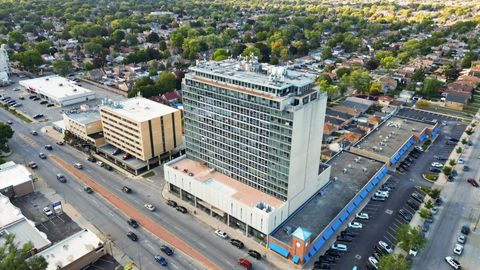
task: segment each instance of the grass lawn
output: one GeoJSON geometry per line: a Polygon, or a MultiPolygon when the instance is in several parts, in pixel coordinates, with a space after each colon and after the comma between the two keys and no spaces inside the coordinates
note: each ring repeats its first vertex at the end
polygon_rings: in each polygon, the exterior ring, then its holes
{"type": "Polygon", "coordinates": [[[6,104],[0,104],[0,106],[6,110],[7,111],[14,115],[23,121],[27,123],[31,123],[32,121],[32,120],[28,118],[14,109],[10,109],[6,104]]]}
{"type": "Polygon", "coordinates": [[[151,177],[155,175],[155,172],[153,171],[149,171],[151,172],[147,172],[147,173],[142,175],[143,178],[147,178],[151,177]]]}

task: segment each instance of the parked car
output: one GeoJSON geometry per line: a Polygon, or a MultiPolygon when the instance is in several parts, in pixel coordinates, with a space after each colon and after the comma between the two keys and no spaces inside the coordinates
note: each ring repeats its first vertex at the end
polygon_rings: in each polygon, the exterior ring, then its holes
{"type": "Polygon", "coordinates": [[[359,219],[368,220],[369,218],[369,217],[368,213],[360,212],[362,213],[357,213],[355,217],[359,219]]]}
{"type": "Polygon", "coordinates": [[[418,202],[423,203],[424,200],[424,196],[421,195],[415,192],[414,191],[411,195],[411,197],[418,201],[418,202]]]}
{"type": "Polygon", "coordinates": [[[339,242],[351,242],[353,241],[353,237],[345,236],[340,236],[340,235],[336,237],[336,240],[339,242]]]}
{"type": "Polygon", "coordinates": [[[411,214],[406,210],[402,208],[399,211],[400,216],[402,216],[405,220],[410,221],[411,221],[413,217],[412,214],[411,214]]]}
{"type": "Polygon", "coordinates": [[[62,141],[57,141],[56,144],[62,146],[60,145],[64,145],[64,142],[62,141]]]}
{"type": "Polygon", "coordinates": [[[332,244],[331,248],[335,250],[337,250],[343,252],[347,252],[348,250],[348,249],[347,245],[338,243],[333,243],[335,244],[332,244]]]}
{"type": "Polygon", "coordinates": [[[226,239],[228,238],[228,236],[224,231],[220,230],[215,230],[215,231],[214,233],[221,238],[226,239]]]}
{"type": "Polygon", "coordinates": [[[235,239],[231,239],[230,242],[232,245],[238,247],[236,248],[242,249],[244,246],[243,242],[242,242],[239,240],[235,239]]]}
{"type": "Polygon", "coordinates": [[[42,101],[38,104],[44,105],[42,104],[46,104],[49,102],[45,100],[42,101]]]}
{"type": "Polygon", "coordinates": [[[374,201],[386,201],[386,199],[387,198],[383,197],[372,196],[371,200],[374,201]]]}
{"type": "Polygon", "coordinates": [[[159,255],[155,255],[157,256],[154,256],[155,261],[159,263],[159,264],[163,266],[167,266],[168,263],[167,262],[165,258],[159,255]]]}
{"type": "Polygon", "coordinates": [[[463,251],[464,246],[460,244],[455,244],[455,246],[453,252],[454,254],[461,255],[463,251]]]}
{"type": "Polygon", "coordinates": [[[136,220],[135,220],[131,218],[128,220],[127,221],[127,222],[131,227],[136,228],[139,226],[136,220]]]}
{"type": "Polygon", "coordinates": [[[260,253],[254,250],[248,250],[248,254],[252,257],[258,260],[260,260],[262,257],[260,253]]]}
{"type": "Polygon", "coordinates": [[[431,167],[430,170],[430,172],[436,173],[440,173],[442,171],[440,169],[435,167],[431,167]]]}
{"type": "Polygon", "coordinates": [[[105,164],[101,161],[97,161],[96,164],[101,167],[105,166],[103,165],[105,164]]]}
{"type": "Polygon", "coordinates": [[[462,158],[459,158],[457,161],[458,164],[464,164],[465,162],[466,161],[462,158]]]}
{"type": "Polygon", "coordinates": [[[127,237],[131,239],[133,241],[137,241],[138,239],[138,238],[136,234],[130,231],[127,233],[127,237]]]}
{"type": "Polygon", "coordinates": [[[387,243],[383,241],[379,241],[378,243],[381,248],[382,248],[389,253],[392,253],[393,251],[393,250],[387,243]]]}
{"type": "Polygon", "coordinates": [[[444,165],[442,163],[436,162],[434,162],[430,165],[433,167],[438,168],[442,168],[444,165]]]}
{"type": "Polygon", "coordinates": [[[147,210],[151,211],[155,211],[156,207],[149,203],[146,204],[144,204],[144,206],[147,210]]]}
{"type": "Polygon", "coordinates": [[[467,235],[470,233],[470,229],[469,226],[465,225],[463,227],[462,225],[461,232],[462,234],[467,235]]]}
{"type": "Polygon", "coordinates": [[[457,242],[461,244],[465,244],[467,239],[466,235],[461,234],[461,235],[458,236],[457,241],[457,242]]]}
{"type": "Polygon", "coordinates": [[[49,208],[51,207],[44,207],[42,210],[44,214],[48,217],[52,215],[53,215],[53,211],[49,208]]]}
{"type": "Polygon", "coordinates": [[[461,265],[460,264],[457,260],[450,256],[446,256],[448,257],[445,257],[445,261],[453,268],[457,270],[460,270],[461,269],[461,265]]]}
{"type": "Polygon", "coordinates": [[[175,209],[180,212],[185,214],[186,213],[188,212],[186,208],[182,206],[177,206],[175,209]]]}
{"type": "Polygon", "coordinates": [[[331,248],[325,252],[326,255],[331,256],[337,258],[341,257],[342,253],[339,251],[331,248]]]}
{"type": "Polygon", "coordinates": [[[363,226],[362,223],[353,221],[349,223],[348,222],[348,226],[349,228],[362,229],[363,226]]]}
{"type": "Polygon", "coordinates": [[[172,256],[174,254],[173,250],[169,247],[165,245],[162,245],[160,248],[160,250],[166,254],[168,256],[172,256]]]}
{"type": "Polygon", "coordinates": [[[431,214],[436,215],[438,213],[439,209],[438,207],[432,207],[431,212],[430,210],[431,214]]]}
{"type": "Polygon", "coordinates": [[[175,201],[171,200],[167,200],[166,204],[167,202],[167,206],[168,205],[172,207],[176,207],[177,205],[177,203],[175,201]]]}
{"type": "Polygon", "coordinates": [[[43,117],[45,115],[41,114],[36,114],[32,117],[35,119],[38,119],[43,117]]]}
{"type": "Polygon", "coordinates": [[[382,197],[387,198],[389,197],[389,193],[387,192],[376,191],[374,195],[374,196],[378,197],[382,197]]]}
{"type": "Polygon", "coordinates": [[[425,222],[424,224],[423,222],[422,228],[422,232],[428,232],[430,225],[429,224],[425,222]]]}
{"type": "Polygon", "coordinates": [[[420,204],[419,204],[413,200],[411,199],[410,198],[407,202],[407,206],[408,205],[413,209],[416,211],[419,210],[420,206],[420,204]]]}
{"type": "Polygon", "coordinates": [[[86,159],[91,162],[96,162],[96,158],[92,156],[90,156],[86,159]]]}
{"type": "Polygon", "coordinates": [[[472,178],[468,178],[467,181],[468,183],[474,187],[479,187],[479,185],[476,180],[472,178]]]}
{"type": "Polygon", "coordinates": [[[466,172],[469,171],[470,171],[470,169],[468,165],[464,165],[462,169],[462,170],[466,172]]]}
{"type": "Polygon", "coordinates": [[[248,260],[243,258],[239,258],[237,261],[238,264],[244,267],[248,270],[250,270],[252,267],[252,263],[248,260]]]}
{"type": "Polygon", "coordinates": [[[325,269],[323,270],[331,269],[331,265],[328,263],[327,262],[315,261],[313,267],[315,269],[325,269]]]}

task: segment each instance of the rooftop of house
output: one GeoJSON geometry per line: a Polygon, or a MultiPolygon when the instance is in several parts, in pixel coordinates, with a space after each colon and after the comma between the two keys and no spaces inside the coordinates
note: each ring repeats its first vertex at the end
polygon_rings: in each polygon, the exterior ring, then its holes
{"type": "Polygon", "coordinates": [[[365,151],[372,152],[378,155],[389,157],[393,156],[410,138],[412,135],[421,133],[425,128],[433,128],[433,125],[397,117],[392,117],[375,129],[375,131],[370,133],[353,146],[354,147],[365,151]]]}
{"type": "Polygon", "coordinates": [[[0,189],[6,188],[12,186],[16,186],[32,180],[32,175],[22,164],[17,164],[12,161],[10,161],[0,165],[0,189]]]}
{"type": "Polygon", "coordinates": [[[101,110],[106,110],[115,113],[135,122],[142,122],[176,112],[178,110],[172,107],[164,105],[154,101],[141,97],[134,97],[136,98],[131,98],[124,101],[109,101],[103,100],[101,110]]]}
{"type": "Polygon", "coordinates": [[[86,125],[98,121],[100,121],[100,114],[98,110],[90,110],[88,111],[81,112],[75,113],[65,113],[64,115],[69,118],[70,118],[76,122],[86,125]]]}
{"type": "Polygon", "coordinates": [[[312,233],[312,240],[320,234],[332,221],[338,214],[384,165],[384,163],[346,151],[341,151],[326,163],[331,166],[331,181],[319,192],[314,195],[301,207],[288,218],[286,222],[272,234],[273,237],[289,245],[291,242],[291,235],[288,234],[286,228],[291,228],[291,232],[295,231],[298,227],[302,227],[312,233]]]}

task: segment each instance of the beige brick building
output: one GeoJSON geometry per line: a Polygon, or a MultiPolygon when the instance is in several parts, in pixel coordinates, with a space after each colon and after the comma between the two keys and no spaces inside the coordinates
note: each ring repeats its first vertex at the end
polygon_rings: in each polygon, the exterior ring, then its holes
{"type": "Polygon", "coordinates": [[[100,119],[100,115],[98,111],[89,111],[85,112],[67,114],[63,114],[64,123],[66,132],[68,134],[84,141],[97,148],[105,144],[106,142],[103,135],[102,123],[100,119]]]}
{"type": "Polygon", "coordinates": [[[104,105],[100,109],[100,114],[103,131],[106,142],[111,145],[129,155],[123,155],[123,160],[130,155],[141,161],[145,162],[149,165],[158,164],[162,156],[170,154],[172,150],[181,145],[183,141],[182,136],[182,127],[181,112],[174,108],[140,97],[136,97],[122,102],[110,102],[104,105]]]}

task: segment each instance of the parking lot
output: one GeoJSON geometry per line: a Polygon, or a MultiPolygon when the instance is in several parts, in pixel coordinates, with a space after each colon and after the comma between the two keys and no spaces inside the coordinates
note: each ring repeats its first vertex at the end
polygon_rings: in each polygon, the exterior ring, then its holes
{"type": "MultiPolygon", "coordinates": [[[[356,231],[359,234],[350,242],[345,243],[348,247],[348,251],[344,254],[332,265],[330,269],[352,269],[355,265],[360,269],[364,269],[369,265],[368,259],[375,251],[374,247],[378,246],[378,242],[382,241],[386,243],[393,249],[396,244],[396,230],[402,225],[409,222],[397,213],[402,207],[408,213],[413,216],[415,210],[407,204],[407,200],[412,200],[411,194],[415,192],[420,194],[424,194],[416,188],[419,186],[432,186],[431,182],[425,181],[422,177],[423,173],[429,171],[431,163],[437,160],[437,156],[444,156],[448,157],[455,148],[455,145],[447,145],[445,142],[451,138],[459,139],[467,125],[457,118],[421,112],[414,110],[407,109],[402,116],[421,121],[430,121],[434,119],[441,123],[445,120],[445,125],[440,126],[441,131],[435,140],[426,152],[419,154],[417,160],[416,158],[403,174],[392,169],[389,173],[389,177],[385,184],[393,189],[390,192],[389,198],[384,202],[376,201],[369,201],[361,211],[369,214],[369,220],[364,220],[356,219],[355,221],[362,223],[362,229],[348,229],[356,231]]],[[[430,232],[426,231],[426,238],[430,237],[430,232]]],[[[402,157],[405,159],[411,150],[402,157]]],[[[435,218],[432,225],[430,226],[435,226],[435,218]]]]}
{"type": "Polygon", "coordinates": [[[120,265],[111,255],[107,254],[105,255],[99,259],[94,263],[83,269],[86,270],[100,270],[98,269],[105,270],[114,270],[119,268],[116,268],[120,266],[120,265]]]}
{"type": "Polygon", "coordinates": [[[94,91],[96,95],[96,99],[90,101],[63,107],[54,106],[48,107],[49,103],[42,99],[35,100],[28,98],[32,95],[25,90],[21,89],[22,88],[17,81],[28,78],[20,78],[16,76],[12,76],[11,80],[15,82],[15,83],[1,89],[0,94],[3,96],[9,96],[14,100],[22,104],[20,107],[16,107],[15,109],[31,117],[37,114],[42,114],[45,116],[37,120],[42,122],[53,121],[57,121],[62,119],[62,113],[77,110],[81,104],[86,104],[90,106],[91,109],[101,105],[101,100],[104,98],[108,98],[116,101],[125,99],[125,97],[119,95],[105,90],[90,84],[82,83],[81,86],[90,90],[94,91]],[[23,99],[19,98],[23,97],[23,99]]]}
{"type": "Polygon", "coordinates": [[[433,112],[422,111],[409,108],[402,108],[397,112],[397,116],[399,116],[419,121],[436,122],[440,122],[444,121],[448,122],[452,121],[456,122],[457,121],[461,121],[461,119],[456,117],[438,114],[437,114],[433,112]]]}
{"type": "Polygon", "coordinates": [[[51,202],[39,192],[36,192],[19,198],[15,198],[12,202],[15,206],[19,207],[24,215],[29,219],[35,222],[37,229],[38,229],[46,234],[48,239],[53,243],[60,241],[71,235],[72,235],[81,230],[81,229],[69,216],[64,213],[58,215],[54,214],[48,217],[44,214],[42,210],[44,207],[48,207],[53,210],[51,202]]]}

